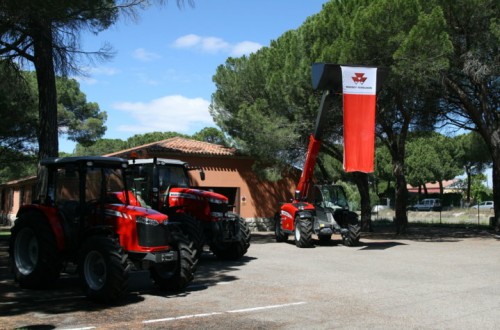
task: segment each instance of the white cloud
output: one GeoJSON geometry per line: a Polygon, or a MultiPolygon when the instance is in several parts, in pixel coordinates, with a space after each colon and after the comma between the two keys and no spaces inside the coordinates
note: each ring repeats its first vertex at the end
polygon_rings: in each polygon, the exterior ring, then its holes
{"type": "Polygon", "coordinates": [[[191,128],[201,126],[213,126],[214,123],[208,109],[210,102],[202,98],[189,98],[179,95],[170,95],[147,102],[123,102],[114,104],[112,108],[128,113],[134,118],[134,125],[123,125],[117,128],[121,131],[140,133],[159,131],[174,131],[184,133],[190,133],[191,128]]]}
{"type": "Polygon", "coordinates": [[[254,42],[249,41],[245,41],[237,44],[232,47],[231,54],[233,56],[240,56],[249,54],[258,51],[262,46],[261,44],[254,42]]]}
{"type": "Polygon", "coordinates": [[[242,56],[256,51],[262,47],[262,45],[258,43],[249,41],[244,41],[236,44],[232,44],[218,37],[204,37],[193,34],[190,34],[177,38],[172,45],[175,48],[193,49],[207,53],[217,53],[222,52],[227,53],[233,56],[242,56]]]}
{"type": "Polygon", "coordinates": [[[155,60],[160,58],[162,57],[158,54],[151,52],[146,51],[144,48],[138,48],[133,51],[132,56],[136,59],[146,62],[155,60]]]}
{"type": "Polygon", "coordinates": [[[199,36],[194,34],[190,34],[181,37],[177,39],[176,40],[173,45],[174,47],[179,48],[188,48],[193,47],[201,43],[202,37],[199,36]]]}
{"type": "Polygon", "coordinates": [[[76,77],[72,77],[76,80],[81,84],[92,85],[94,85],[98,83],[98,81],[97,79],[84,76],[74,76],[76,77]]]}
{"type": "Polygon", "coordinates": [[[229,49],[230,49],[230,45],[222,39],[215,37],[205,37],[201,39],[201,44],[200,44],[202,51],[206,52],[215,53],[221,51],[223,52],[229,49]]]}

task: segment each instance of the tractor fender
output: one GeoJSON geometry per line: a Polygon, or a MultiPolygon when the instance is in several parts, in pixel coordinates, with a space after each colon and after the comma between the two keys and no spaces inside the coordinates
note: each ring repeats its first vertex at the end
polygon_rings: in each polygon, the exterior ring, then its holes
{"type": "Polygon", "coordinates": [[[312,220],[315,214],[315,210],[314,206],[308,203],[302,202],[297,202],[293,203],[286,203],[281,206],[280,211],[281,226],[284,231],[293,231],[295,228],[295,220],[297,217],[301,219],[310,218],[312,220]]]}
{"type": "Polygon", "coordinates": [[[24,217],[28,217],[37,219],[37,221],[46,221],[50,227],[53,233],[55,238],[58,251],[63,251],[66,247],[65,236],[62,221],[57,211],[54,207],[45,206],[43,205],[34,204],[22,206],[19,210],[17,214],[17,218],[24,217]]]}
{"type": "Polygon", "coordinates": [[[308,219],[313,219],[314,215],[314,213],[313,211],[305,210],[300,210],[296,212],[296,217],[299,217],[301,219],[310,218],[308,219]]]}

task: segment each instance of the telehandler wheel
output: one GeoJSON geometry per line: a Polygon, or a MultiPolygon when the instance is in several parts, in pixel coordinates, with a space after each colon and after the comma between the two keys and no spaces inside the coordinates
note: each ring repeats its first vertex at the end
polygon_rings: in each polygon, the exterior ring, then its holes
{"type": "Polygon", "coordinates": [[[360,236],[361,229],[360,226],[356,224],[357,225],[348,225],[347,229],[349,229],[347,233],[343,235],[342,240],[343,238],[343,244],[346,246],[356,246],[359,244],[360,236]]]}
{"type": "Polygon", "coordinates": [[[128,287],[128,279],[130,270],[130,266],[127,261],[127,254],[124,252],[117,239],[106,236],[91,236],[84,242],[80,251],[78,268],[80,273],[80,279],[87,297],[95,301],[106,303],[115,303],[125,295],[128,287]]]}
{"type": "Polygon", "coordinates": [[[45,288],[52,285],[59,277],[62,266],[61,257],[57,249],[55,237],[47,222],[40,215],[29,213],[20,216],[15,222],[12,232],[9,248],[9,256],[10,262],[15,279],[22,288],[37,289],[45,288]]]}
{"type": "Polygon", "coordinates": [[[282,229],[281,226],[280,214],[276,214],[274,218],[275,222],[275,236],[276,242],[286,242],[288,239],[288,234],[285,234],[282,229]]]}
{"type": "Polygon", "coordinates": [[[238,225],[238,241],[226,243],[227,242],[213,242],[210,246],[211,251],[220,259],[227,260],[238,260],[246,254],[250,245],[251,235],[250,230],[244,219],[233,213],[231,213],[232,216],[237,217],[238,225]]]}
{"type": "Polygon", "coordinates": [[[295,221],[295,243],[297,247],[302,248],[310,248],[314,246],[312,238],[313,226],[312,219],[306,218],[303,219],[296,216],[295,221]]]}
{"type": "Polygon", "coordinates": [[[199,259],[203,251],[204,243],[204,238],[203,229],[200,222],[196,219],[189,215],[185,213],[180,212],[169,214],[169,221],[173,222],[177,222],[181,223],[182,230],[187,237],[193,244],[192,248],[196,255],[196,259],[199,259]]]}
{"type": "Polygon", "coordinates": [[[192,250],[193,243],[183,234],[179,232],[173,234],[175,243],[173,245],[175,250],[178,254],[178,258],[173,266],[171,263],[163,264],[156,264],[150,268],[151,277],[156,285],[161,289],[167,291],[178,292],[184,290],[193,279],[197,261],[196,253],[192,250]]]}

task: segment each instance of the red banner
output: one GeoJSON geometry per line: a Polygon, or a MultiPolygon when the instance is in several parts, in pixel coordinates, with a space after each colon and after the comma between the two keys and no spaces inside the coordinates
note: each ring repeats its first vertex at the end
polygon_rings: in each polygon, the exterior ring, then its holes
{"type": "Polygon", "coordinates": [[[343,97],[344,109],[344,171],[349,172],[359,171],[369,173],[374,171],[375,126],[376,92],[376,86],[377,68],[355,67],[341,66],[342,72],[343,97]]]}

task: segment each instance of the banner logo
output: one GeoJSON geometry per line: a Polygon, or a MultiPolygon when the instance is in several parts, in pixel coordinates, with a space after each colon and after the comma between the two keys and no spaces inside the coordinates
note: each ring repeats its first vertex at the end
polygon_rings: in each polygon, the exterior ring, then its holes
{"type": "Polygon", "coordinates": [[[363,85],[364,83],[367,79],[368,78],[363,76],[366,74],[362,73],[354,73],[355,76],[352,77],[352,79],[355,84],[359,84],[363,85]]]}

